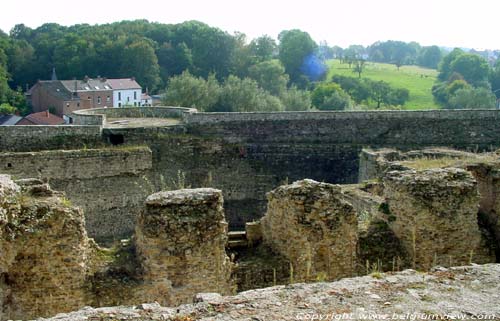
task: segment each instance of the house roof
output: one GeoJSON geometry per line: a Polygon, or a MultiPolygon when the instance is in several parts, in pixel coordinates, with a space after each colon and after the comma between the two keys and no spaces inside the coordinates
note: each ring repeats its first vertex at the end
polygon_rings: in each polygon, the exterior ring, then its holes
{"type": "Polygon", "coordinates": [[[0,115],[0,125],[14,125],[22,119],[22,117],[15,115],[0,115]]]}
{"type": "Polygon", "coordinates": [[[112,89],[116,90],[137,89],[142,89],[142,87],[138,84],[134,78],[124,78],[122,79],[107,79],[107,83],[110,84],[112,89]]]}
{"type": "Polygon", "coordinates": [[[51,114],[48,110],[40,112],[30,114],[23,118],[37,125],[58,125],[63,124],[66,122],[62,118],[53,114],[51,114]]]}
{"type": "Polygon", "coordinates": [[[141,94],[141,99],[143,100],[150,99],[148,100],[152,99],[151,96],[150,96],[147,94],[143,94],[145,93],[141,94]]]}
{"type": "Polygon", "coordinates": [[[100,78],[102,79],[73,80],[64,80],[60,82],[65,86],[65,88],[71,92],[75,92],[75,84],[77,92],[88,91],[99,91],[112,90],[111,86],[106,79],[100,78]]]}
{"type": "Polygon", "coordinates": [[[35,85],[29,90],[28,94],[32,94],[33,89],[38,85],[43,87],[54,96],[63,100],[79,99],[77,98],[79,97],[73,97],[73,96],[72,92],[65,87],[62,82],[62,81],[57,80],[51,81],[53,80],[49,81],[38,81],[36,85],[35,85]]]}

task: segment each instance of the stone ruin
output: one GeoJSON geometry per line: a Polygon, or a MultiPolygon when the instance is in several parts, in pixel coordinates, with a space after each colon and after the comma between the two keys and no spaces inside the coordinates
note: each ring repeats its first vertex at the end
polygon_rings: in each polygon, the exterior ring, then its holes
{"type": "MultiPolygon", "coordinates": [[[[409,267],[425,271],[436,265],[447,266],[494,262],[500,238],[499,218],[500,162],[497,155],[490,160],[463,158],[465,153],[454,151],[439,151],[403,152],[385,150],[363,152],[360,175],[367,181],[351,185],[334,185],[306,179],[282,186],[268,193],[267,213],[261,220],[247,223],[248,252],[267,247],[278,265],[288,265],[288,270],[273,266],[281,275],[254,283],[263,286],[286,282],[285,273],[291,282],[332,280],[380,271],[398,271],[409,267]],[[452,164],[419,169],[409,161],[422,156],[450,157],[452,164]]],[[[191,302],[198,292],[234,293],[235,277],[242,268],[233,264],[226,253],[228,234],[221,191],[207,188],[160,192],[149,196],[137,220],[134,238],[115,252],[100,248],[86,234],[82,211],[72,206],[62,193],[52,191],[46,183],[38,180],[22,180],[14,182],[8,176],[0,175],[0,320],[47,316],[86,306],[132,305],[156,301],[163,305],[175,305],[191,302]]],[[[259,272],[265,270],[266,261],[262,261],[263,267],[249,266],[259,272]]],[[[251,278],[245,289],[253,283],[251,278]]]]}
{"type": "Polygon", "coordinates": [[[277,253],[281,254],[289,260],[293,270],[293,279],[297,281],[307,281],[319,279],[330,280],[354,275],[356,266],[357,230],[357,219],[353,206],[343,199],[340,187],[332,184],[320,183],[310,180],[305,180],[279,187],[268,194],[268,209],[266,215],[261,221],[263,242],[269,246],[277,253]]]}
{"type": "MultiPolygon", "coordinates": [[[[82,210],[72,206],[62,193],[52,191],[48,185],[38,180],[24,180],[13,182],[8,175],[0,175],[0,320],[33,318],[71,311],[87,305],[96,306],[100,303],[133,304],[157,301],[167,306],[190,302],[198,292],[209,291],[230,295],[234,290],[231,279],[231,263],[225,252],[225,245],[227,238],[227,224],[224,219],[221,191],[213,189],[197,189],[158,193],[150,196],[138,220],[135,237],[137,256],[125,257],[125,261],[137,261],[140,268],[119,280],[113,279],[123,266],[116,269],[115,261],[123,252],[112,257],[87,237],[82,210]],[[106,285],[112,288],[111,298],[100,298],[106,285]],[[97,275],[105,275],[110,279],[99,279],[97,275]],[[136,280],[128,284],[119,284],[130,282],[125,279],[136,280]]],[[[126,265],[130,263],[122,260],[119,264],[126,265]]]]}
{"type": "Polygon", "coordinates": [[[227,240],[227,224],[224,217],[222,192],[218,190],[207,188],[199,188],[156,193],[148,197],[146,201],[146,210],[140,214],[136,227],[136,247],[138,256],[142,266],[144,281],[149,283],[148,295],[143,297],[149,301],[156,301],[164,305],[176,305],[183,303],[190,302],[195,294],[201,292],[214,292],[224,294],[229,294],[233,292],[230,278],[231,274],[231,263],[225,251],[227,240]]]}

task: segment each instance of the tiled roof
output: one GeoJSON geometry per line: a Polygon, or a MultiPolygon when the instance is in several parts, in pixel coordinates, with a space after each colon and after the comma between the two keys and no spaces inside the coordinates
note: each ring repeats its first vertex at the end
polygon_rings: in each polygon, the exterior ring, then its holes
{"type": "Polygon", "coordinates": [[[0,125],[14,125],[22,119],[22,117],[15,115],[0,115],[0,125]]]}
{"type": "Polygon", "coordinates": [[[112,89],[117,90],[136,89],[140,89],[142,88],[134,79],[130,78],[125,78],[123,79],[107,79],[107,83],[111,85],[112,89]]]}
{"type": "Polygon", "coordinates": [[[152,99],[151,96],[148,95],[143,93],[142,95],[141,93],[141,99],[144,100],[148,99],[152,99]]]}
{"type": "Polygon", "coordinates": [[[62,80],[61,82],[65,87],[68,91],[75,92],[75,83],[77,92],[86,91],[97,91],[110,90],[112,89],[109,83],[104,79],[88,79],[87,81],[79,80],[62,80]]]}
{"type": "MultiPolygon", "coordinates": [[[[73,97],[72,92],[65,87],[62,82],[63,81],[54,80],[56,81],[40,81],[36,84],[45,88],[47,92],[49,92],[54,96],[63,100],[71,100],[73,97]]],[[[30,89],[29,94],[31,94],[33,89],[36,85],[30,89]]]]}
{"type": "Polygon", "coordinates": [[[25,119],[37,125],[58,125],[63,124],[65,123],[63,119],[47,111],[41,111],[43,112],[34,113],[30,114],[25,117],[25,119]]]}

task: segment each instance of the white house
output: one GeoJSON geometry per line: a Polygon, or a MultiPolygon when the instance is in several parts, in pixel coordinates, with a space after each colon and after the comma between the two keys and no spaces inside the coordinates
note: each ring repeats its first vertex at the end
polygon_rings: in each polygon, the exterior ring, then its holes
{"type": "Polygon", "coordinates": [[[140,85],[135,81],[135,78],[129,78],[127,79],[107,79],[107,82],[111,87],[113,91],[113,107],[126,107],[141,106],[141,99],[142,89],[140,85]]]}
{"type": "Polygon", "coordinates": [[[145,93],[141,95],[141,106],[152,106],[152,97],[150,96],[146,93],[145,93]]]}

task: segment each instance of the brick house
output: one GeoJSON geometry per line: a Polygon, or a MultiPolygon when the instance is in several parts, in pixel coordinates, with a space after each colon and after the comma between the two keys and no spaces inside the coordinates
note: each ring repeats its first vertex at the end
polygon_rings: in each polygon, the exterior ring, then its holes
{"type": "Polygon", "coordinates": [[[119,79],[109,79],[103,78],[93,79],[86,77],[84,80],[59,80],[55,79],[48,81],[38,81],[26,94],[27,99],[32,108],[34,113],[49,110],[66,121],[70,123],[70,116],[73,111],[83,109],[110,107],[141,106],[141,96],[142,88],[133,78],[119,79]]]}

